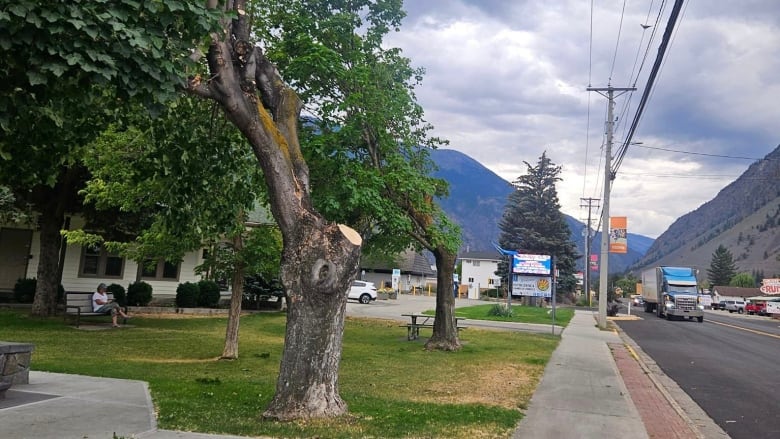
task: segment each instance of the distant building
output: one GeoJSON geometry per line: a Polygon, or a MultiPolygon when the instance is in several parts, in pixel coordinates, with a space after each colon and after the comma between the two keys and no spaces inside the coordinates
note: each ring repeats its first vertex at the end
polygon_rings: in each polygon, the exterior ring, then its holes
{"type": "Polygon", "coordinates": [[[493,288],[500,282],[495,274],[502,256],[496,251],[473,251],[463,253],[457,258],[461,263],[461,277],[459,280],[462,286],[468,286],[468,299],[479,299],[481,290],[493,288]]]}
{"type": "Polygon", "coordinates": [[[436,272],[429,261],[421,254],[410,250],[395,256],[383,259],[373,258],[362,258],[360,264],[360,270],[358,274],[358,279],[374,283],[378,289],[387,284],[392,284],[393,269],[399,270],[400,274],[398,281],[398,291],[407,292],[413,288],[418,289],[424,289],[431,285],[435,294],[436,272]]]}

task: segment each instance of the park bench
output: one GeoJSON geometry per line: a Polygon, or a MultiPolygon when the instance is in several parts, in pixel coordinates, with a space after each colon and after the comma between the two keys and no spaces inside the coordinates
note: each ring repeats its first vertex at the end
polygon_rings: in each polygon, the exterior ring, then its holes
{"type": "MultiPolygon", "coordinates": [[[[76,327],[79,328],[81,317],[94,316],[111,316],[110,311],[100,313],[93,311],[92,300],[93,292],[75,292],[65,291],[65,319],[71,318],[75,318],[76,327]]],[[[109,292],[107,295],[109,299],[113,299],[113,294],[109,292]]],[[[122,310],[127,314],[127,308],[122,306],[122,310]]],[[[126,323],[126,319],[123,319],[123,323],[126,323]]]]}
{"type": "MultiPolygon", "coordinates": [[[[421,314],[402,314],[402,316],[410,317],[410,322],[399,326],[407,328],[407,339],[411,341],[419,338],[419,330],[422,328],[433,328],[434,324],[434,316],[421,314]]],[[[456,328],[459,334],[462,329],[466,329],[466,326],[461,325],[461,321],[466,319],[461,317],[456,317],[456,328]]]]}

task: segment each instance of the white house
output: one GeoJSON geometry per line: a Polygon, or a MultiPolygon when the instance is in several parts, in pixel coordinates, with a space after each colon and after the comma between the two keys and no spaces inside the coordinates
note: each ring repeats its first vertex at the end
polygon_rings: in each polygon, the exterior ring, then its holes
{"type": "Polygon", "coordinates": [[[495,288],[500,281],[498,277],[494,274],[498,268],[498,264],[501,259],[501,255],[496,251],[474,251],[462,253],[458,258],[461,262],[461,275],[460,284],[468,286],[468,299],[479,299],[481,289],[495,288]]]}
{"type": "MultiPolygon", "coordinates": [[[[180,263],[176,264],[160,261],[152,268],[139,267],[139,264],[118,255],[110,254],[100,247],[89,248],[78,245],[68,244],[62,254],[63,258],[63,267],[61,283],[66,291],[94,291],[99,283],[117,283],[125,288],[139,278],[152,286],[154,298],[174,298],[179,283],[200,281],[201,277],[195,275],[194,268],[203,262],[203,252],[199,250],[186,254],[180,263]]],[[[36,278],[40,259],[40,232],[24,224],[14,224],[0,227],[0,292],[11,292],[18,278],[36,278]]],[[[83,227],[83,220],[78,217],[72,217],[71,229],[83,227]]]]}

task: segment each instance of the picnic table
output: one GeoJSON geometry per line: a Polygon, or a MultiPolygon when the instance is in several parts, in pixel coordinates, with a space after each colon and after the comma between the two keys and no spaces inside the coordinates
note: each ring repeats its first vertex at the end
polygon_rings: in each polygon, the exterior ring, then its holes
{"type": "MultiPolygon", "coordinates": [[[[400,326],[407,328],[407,339],[411,341],[419,338],[419,332],[420,328],[433,328],[435,316],[431,315],[412,313],[410,314],[400,314],[405,317],[409,317],[410,322],[400,326]]],[[[466,318],[456,317],[456,327],[458,331],[465,328],[465,326],[461,326],[460,322],[466,318]]]]}

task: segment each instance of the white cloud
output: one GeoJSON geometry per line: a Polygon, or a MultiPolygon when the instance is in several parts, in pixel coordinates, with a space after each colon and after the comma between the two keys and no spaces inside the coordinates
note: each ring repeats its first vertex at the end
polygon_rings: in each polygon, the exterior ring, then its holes
{"type": "MultiPolygon", "coordinates": [[[[388,45],[402,48],[413,64],[427,69],[423,83],[417,90],[418,100],[435,129],[434,134],[450,140],[450,148],[464,152],[510,182],[526,171],[524,161],[534,164],[543,152],[562,168],[563,181],[557,186],[563,211],[579,219],[588,215],[580,206],[580,196],[600,198],[603,185],[602,149],[607,99],[585,90],[588,85],[629,87],[644,53],[642,47],[656,30],[634,94],[617,98],[616,142],[621,141],[631,121],[664,32],[670,3],[656,26],[643,31],[641,23],[655,24],[657,8],[648,13],[650,2],[629,2],[620,28],[620,2],[597,2],[593,17],[593,35],[591,40],[590,2],[577,1],[426,0],[405,2],[409,14],[399,33],[388,37],[388,45]]],[[[734,156],[763,157],[778,145],[777,121],[780,117],[780,85],[776,79],[780,66],[780,2],[769,0],[746,0],[739,2],[691,2],[685,9],[634,139],[647,147],[630,147],[614,183],[610,209],[613,215],[629,215],[629,231],[656,237],[677,218],[707,202],[750,165],[749,161],[669,152],[651,147],[734,156]]]]}

